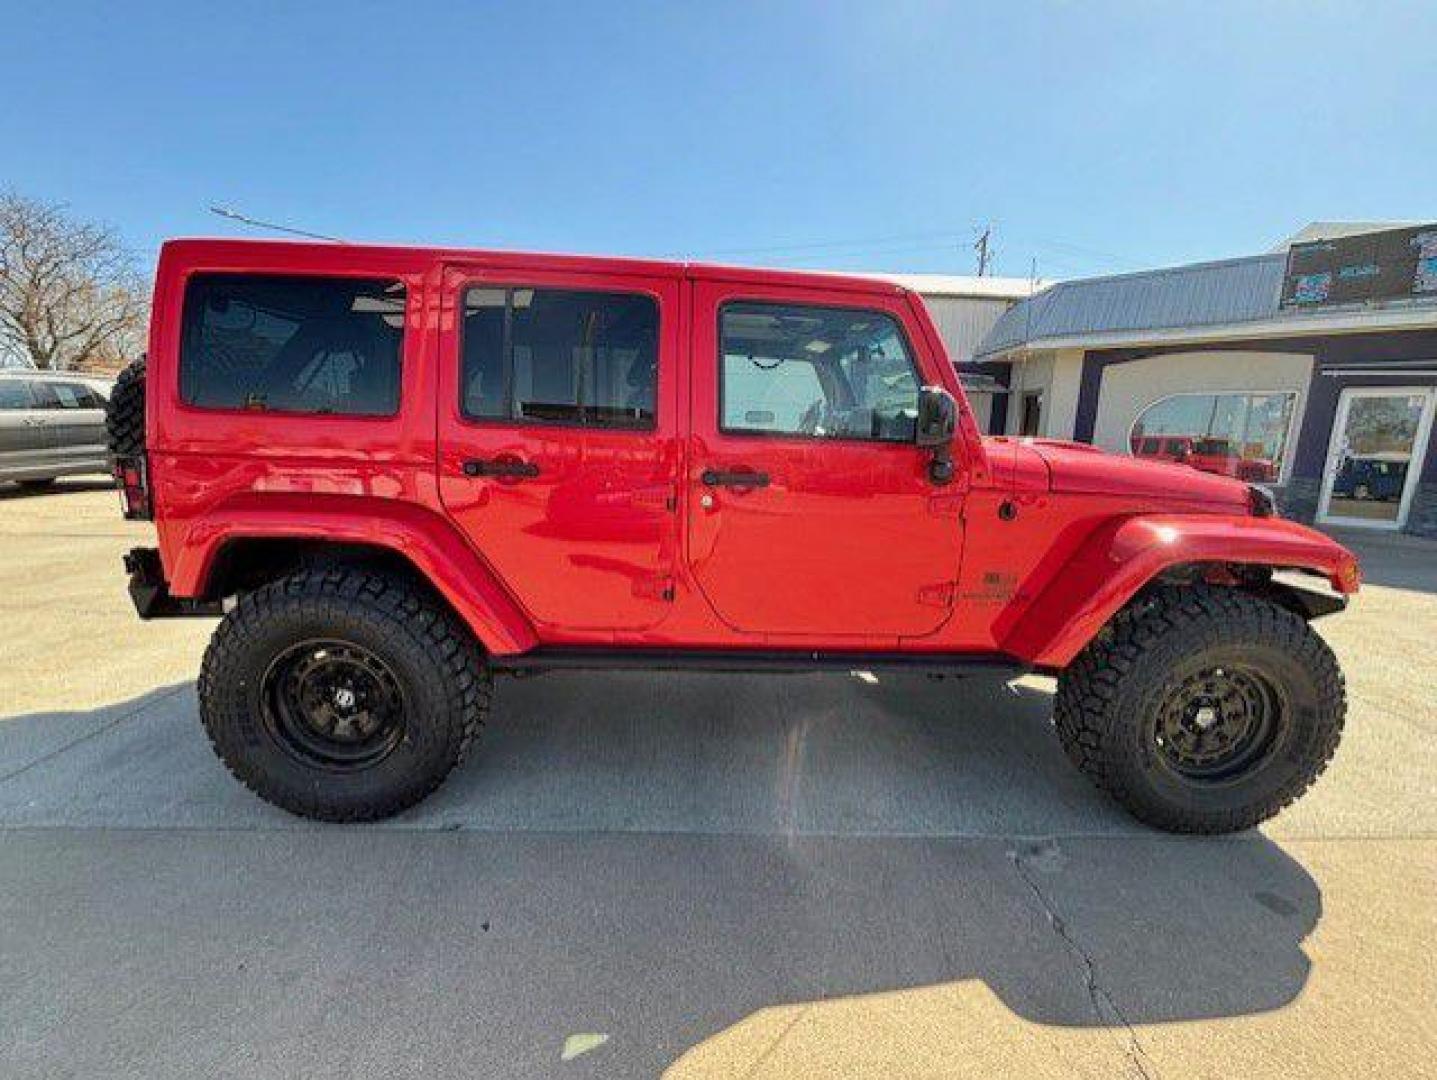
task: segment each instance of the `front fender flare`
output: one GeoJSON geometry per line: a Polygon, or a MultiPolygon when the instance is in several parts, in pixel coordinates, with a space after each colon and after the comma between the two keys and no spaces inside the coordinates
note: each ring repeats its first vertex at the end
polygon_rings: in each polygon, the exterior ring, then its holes
{"type": "Polygon", "coordinates": [[[171,594],[181,597],[203,597],[218,554],[230,542],[245,539],[283,539],[360,544],[388,549],[407,559],[450,604],[492,656],[524,653],[539,644],[532,624],[487,565],[445,517],[417,503],[333,494],[248,493],[228,500],[200,519],[187,523],[183,533],[163,548],[174,555],[167,569],[171,594]]]}
{"type": "Polygon", "coordinates": [[[999,641],[1002,650],[1044,668],[1064,668],[1131,598],[1165,569],[1196,563],[1242,564],[1307,571],[1325,576],[1336,591],[1345,594],[1357,591],[1359,573],[1355,556],[1332,539],[1303,525],[1279,519],[1212,515],[1155,515],[1119,518],[1096,529],[1062,570],[1030,602],[999,641]]]}

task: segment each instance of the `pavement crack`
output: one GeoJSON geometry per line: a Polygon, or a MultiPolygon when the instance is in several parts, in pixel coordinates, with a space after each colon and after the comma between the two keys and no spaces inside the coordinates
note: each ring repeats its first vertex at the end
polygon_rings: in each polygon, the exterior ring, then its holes
{"type": "Polygon", "coordinates": [[[1059,913],[1038,884],[1025,861],[1025,855],[1042,849],[1032,849],[1028,852],[1010,850],[1008,854],[1017,875],[1027,887],[1042,910],[1052,930],[1080,965],[1086,990],[1094,1016],[1104,1026],[1120,1026],[1125,1033],[1123,1051],[1135,1080],[1159,1080],[1160,1072],[1142,1044],[1133,1025],[1111,994],[1099,981],[1093,957],[1073,935],[1059,913]]]}

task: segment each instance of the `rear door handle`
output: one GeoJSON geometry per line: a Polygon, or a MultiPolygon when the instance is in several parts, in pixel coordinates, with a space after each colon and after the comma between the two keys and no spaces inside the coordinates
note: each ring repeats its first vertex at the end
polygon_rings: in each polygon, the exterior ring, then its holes
{"type": "Polygon", "coordinates": [[[463,462],[462,468],[465,476],[474,477],[534,478],[540,474],[539,466],[535,463],[518,460],[504,459],[485,460],[479,459],[468,459],[463,462]]]}
{"type": "Polygon", "coordinates": [[[771,481],[767,472],[744,470],[723,471],[708,469],[701,474],[702,483],[710,487],[719,486],[737,488],[748,488],[767,487],[771,481]]]}

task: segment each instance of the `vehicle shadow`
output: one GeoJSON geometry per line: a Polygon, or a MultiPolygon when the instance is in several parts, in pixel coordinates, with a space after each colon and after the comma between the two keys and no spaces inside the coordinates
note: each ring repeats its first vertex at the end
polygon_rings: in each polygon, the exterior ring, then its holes
{"type": "Polygon", "coordinates": [[[61,477],[52,484],[44,487],[26,487],[17,482],[0,482],[0,501],[63,495],[114,489],[114,480],[97,475],[96,477],[61,477]]]}
{"type": "MultiPolygon", "coordinates": [[[[572,1064],[575,1075],[739,1072],[802,1007],[806,1025],[842,1025],[857,1056],[879,1040],[912,1038],[915,1022],[933,1039],[1001,1017],[1022,1024],[1111,1031],[1122,1041],[1134,1025],[1247,1015],[1281,1008],[1300,994],[1311,969],[1301,944],[1322,917],[1321,891],[1303,867],[1259,832],[1219,841],[1168,837],[1135,824],[1072,772],[1052,736],[1050,686],[882,677],[876,685],[836,676],[556,675],[503,683],[483,748],[433,799],[381,827],[322,827],[293,819],[255,800],[213,759],[186,683],[93,713],[39,714],[0,722],[0,859],[5,875],[61,874],[28,847],[59,833],[87,890],[156,952],[141,970],[126,970],[131,995],[173,995],[174,959],[234,950],[249,974],[199,990],[215,1016],[215,1047],[310,1047],[402,1044],[413,993],[423,996],[427,1029],[459,1040],[470,1071],[524,1073],[536,1046],[550,1054],[555,1030],[612,1032],[610,1044],[572,1064]],[[335,993],[320,981],[331,967],[353,983],[343,994],[374,997],[358,1019],[308,1013],[284,1028],[293,1001],[335,993]],[[373,955],[407,958],[401,969],[370,970],[373,955]],[[225,910],[224,928],[189,911],[225,910]],[[75,853],[93,835],[103,858],[75,853]],[[301,972],[287,958],[297,949],[308,958],[301,972]]],[[[3,909],[13,940],[64,938],[63,914],[33,910],[21,901],[3,909]]],[[[104,1029],[73,1032],[72,1045],[107,1045],[104,1029]]],[[[107,963],[77,949],[78,967],[107,963]]],[[[16,877],[0,900],[29,889],[16,877]]],[[[196,1038],[209,1020],[186,1020],[196,1038]]]]}

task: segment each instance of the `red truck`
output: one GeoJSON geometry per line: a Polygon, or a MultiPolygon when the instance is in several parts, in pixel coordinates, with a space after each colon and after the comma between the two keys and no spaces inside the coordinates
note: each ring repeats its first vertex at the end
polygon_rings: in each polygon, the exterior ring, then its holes
{"type": "Polygon", "coordinates": [[[1278,474],[1277,463],[1262,457],[1245,458],[1234,449],[1231,442],[1224,438],[1184,435],[1136,435],[1130,440],[1131,451],[1134,456],[1167,460],[1187,465],[1200,471],[1235,477],[1242,480],[1264,484],[1276,482],[1278,474]]]}
{"type": "Polygon", "coordinates": [[[201,719],[221,759],[257,794],[299,815],[349,822],[390,816],[429,795],[468,752],[488,711],[495,677],[570,668],[747,671],[1039,672],[1056,676],[1055,729],[1074,763],[1142,820],[1169,830],[1212,833],[1251,827],[1301,795],[1335,752],[1345,712],[1343,676],[1309,620],[1341,608],[1360,580],[1355,557],[1327,537],[1278,517],[1267,493],[1236,480],[1053,441],[982,438],[922,299],[897,285],[836,276],[636,260],[336,244],[181,239],[164,245],[158,267],[148,359],[121,376],[109,410],[111,447],[128,517],[153,520],[159,543],[128,554],[129,587],[140,617],[222,616],[198,678],[201,719]]]}

